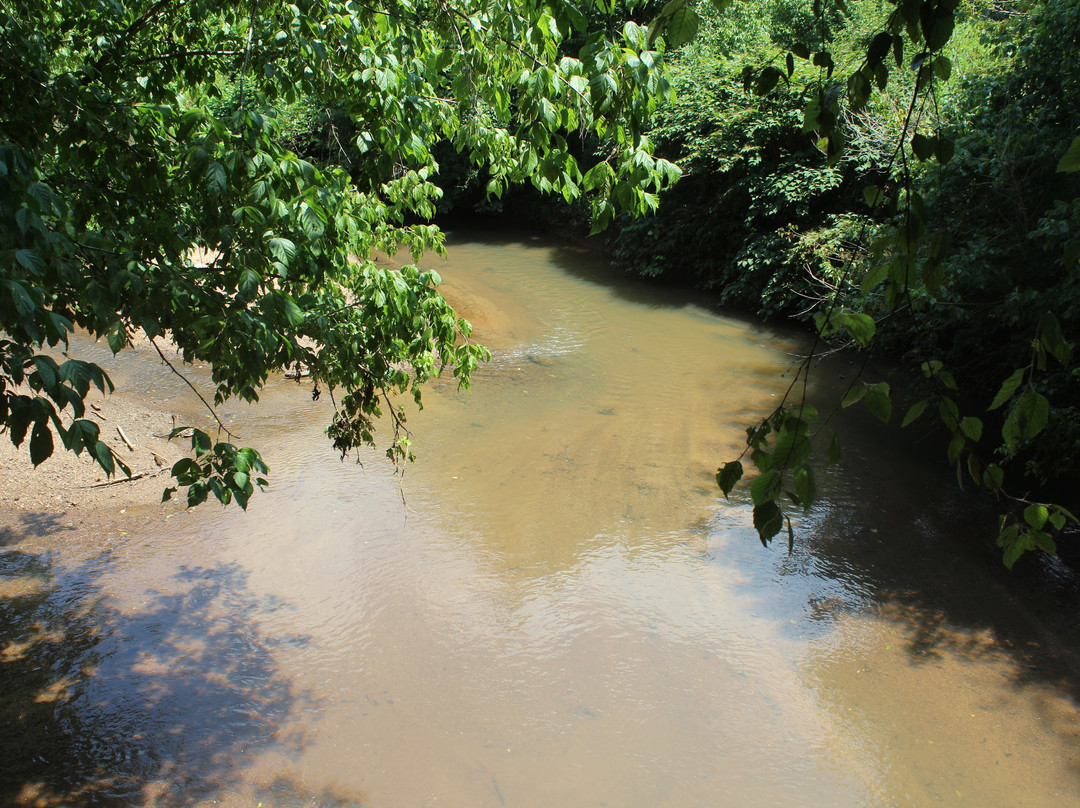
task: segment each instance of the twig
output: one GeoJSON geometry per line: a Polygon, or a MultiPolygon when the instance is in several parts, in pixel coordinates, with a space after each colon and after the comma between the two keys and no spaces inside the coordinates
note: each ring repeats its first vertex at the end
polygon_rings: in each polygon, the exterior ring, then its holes
{"type": "Polygon", "coordinates": [[[147,471],[127,477],[120,478],[83,487],[93,489],[107,487],[136,481],[140,479],[157,476],[169,470],[165,467],[151,471],[147,471]]]}
{"type": "Polygon", "coordinates": [[[122,428],[117,425],[116,430],[121,439],[130,451],[135,451],[135,447],[129,439],[122,428]]]}
{"type": "Polygon", "coordinates": [[[176,368],[168,359],[156,342],[155,338],[151,338],[150,341],[162,360],[195,394],[206,407],[209,411],[221,430],[231,438],[235,439],[238,437],[229,430],[222,421],[215,410],[186,376],[181,373],[176,368]]]}

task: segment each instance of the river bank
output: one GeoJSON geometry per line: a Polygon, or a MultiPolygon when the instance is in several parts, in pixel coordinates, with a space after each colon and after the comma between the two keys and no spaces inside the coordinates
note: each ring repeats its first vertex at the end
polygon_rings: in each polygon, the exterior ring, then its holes
{"type": "MultiPolygon", "coordinates": [[[[114,530],[125,521],[129,509],[138,508],[145,511],[161,504],[162,493],[170,479],[168,472],[174,462],[185,455],[185,441],[167,439],[176,414],[157,407],[151,397],[130,389],[119,389],[107,397],[94,390],[87,400],[86,418],[99,424],[101,438],[132,471],[130,480],[121,471],[111,478],[85,453],[78,458],[58,444],[52,456],[36,468],[31,464],[27,442],[17,449],[5,434],[0,442],[0,528],[9,534],[33,536],[36,526],[46,521],[64,525],[68,530],[95,536],[114,530]]],[[[176,507],[161,505],[162,515],[176,507]]]]}

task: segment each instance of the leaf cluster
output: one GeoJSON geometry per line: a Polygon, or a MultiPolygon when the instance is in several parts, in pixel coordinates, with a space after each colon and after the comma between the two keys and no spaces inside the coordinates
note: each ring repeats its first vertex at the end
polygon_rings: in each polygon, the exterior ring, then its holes
{"type": "MultiPolygon", "coordinates": [[[[314,395],[329,393],[336,406],[330,437],[343,453],[375,442],[375,423],[385,415],[391,423],[390,457],[408,456],[404,411],[387,403],[392,393],[408,392],[419,405],[423,382],[448,368],[464,383],[487,354],[438,292],[439,276],[414,267],[422,252],[441,249],[442,233],[428,223],[442,194],[436,151],[449,148],[486,173],[491,195],[518,181],[571,200],[589,194],[599,227],[621,210],[645,212],[679,173],[674,164],[654,156],[644,134],[651,113],[668,92],[664,68],[665,43],[685,41],[697,16],[682,4],[669,4],[654,27],[618,19],[612,3],[497,3],[490,0],[458,0],[433,4],[396,0],[365,5],[352,0],[120,2],[105,8],[95,0],[10,1],[0,7],[0,80],[15,93],[0,123],[0,403],[0,424],[18,446],[27,438],[35,465],[52,454],[55,434],[72,451],[87,449],[109,474],[117,462],[81,414],[88,383],[109,386],[101,369],[74,359],[58,366],[43,348],[70,349],[69,335],[81,328],[120,351],[140,332],[155,342],[172,340],[183,362],[208,362],[217,404],[232,398],[254,401],[271,374],[301,365],[309,370],[314,395]],[[316,119],[325,120],[323,160],[306,159],[293,148],[316,119]],[[581,166],[568,139],[585,135],[604,147],[602,160],[581,166]],[[389,269],[377,259],[404,250],[415,263],[389,269]],[[66,407],[75,416],[69,425],[59,415],[66,407]]],[[[258,456],[223,441],[206,446],[200,436],[188,460],[172,470],[194,504],[208,497],[246,505],[258,456]]]]}

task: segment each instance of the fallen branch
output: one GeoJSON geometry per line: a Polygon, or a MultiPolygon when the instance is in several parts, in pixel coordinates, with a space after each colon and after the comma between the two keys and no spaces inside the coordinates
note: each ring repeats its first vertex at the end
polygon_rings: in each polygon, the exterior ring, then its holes
{"type": "Polygon", "coordinates": [[[131,441],[130,441],[121,427],[117,425],[116,430],[119,435],[121,439],[130,451],[135,451],[135,448],[131,441]]]}
{"type": "Polygon", "coordinates": [[[107,487],[136,481],[145,478],[157,476],[169,470],[168,468],[162,468],[151,471],[147,471],[127,477],[120,478],[100,483],[97,483],[84,487],[92,489],[107,487]]]}

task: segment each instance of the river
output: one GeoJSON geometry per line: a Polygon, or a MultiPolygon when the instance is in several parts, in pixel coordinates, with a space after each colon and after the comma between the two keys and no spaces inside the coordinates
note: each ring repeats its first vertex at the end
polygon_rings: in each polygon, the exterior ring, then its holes
{"type": "MultiPolygon", "coordinates": [[[[986,528],[985,514],[924,468],[919,456],[858,418],[836,418],[848,430],[843,461],[821,475],[822,502],[796,522],[796,547],[759,545],[744,499],[725,501],[711,478],[719,462],[737,455],[747,426],[784,393],[802,338],[718,314],[683,294],[612,277],[588,251],[535,239],[456,236],[447,259],[427,259],[494,356],[467,393],[443,379],[426,391],[424,411],[409,418],[418,459],[399,477],[375,451],[341,463],[322,434],[330,406],[293,383],[274,381],[260,406],[229,411],[272,466],[272,489],[254,498],[247,514],[210,505],[164,518],[158,508],[130,515],[129,527],[90,546],[55,541],[47,553],[19,553],[13,536],[0,551],[5,619],[37,620],[62,641],[21,678],[43,685],[36,694],[0,662],[0,711],[37,710],[42,720],[16,770],[0,768],[0,798],[39,804],[454,807],[927,806],[1057,806],[1080,803],[1080,729],[1075,662],[1039,612],[1075,595],[1071,582],[1030,593],[964,535],[986,528]]],[[[146,356],[125,360],[112,372],[121,384],[175,384],[146,356]]],[[[842,367],[823,371],[820,395],[845,372],[842,367]]]]}

